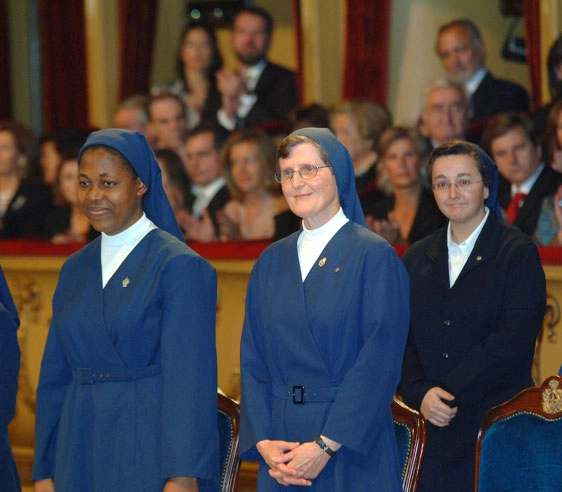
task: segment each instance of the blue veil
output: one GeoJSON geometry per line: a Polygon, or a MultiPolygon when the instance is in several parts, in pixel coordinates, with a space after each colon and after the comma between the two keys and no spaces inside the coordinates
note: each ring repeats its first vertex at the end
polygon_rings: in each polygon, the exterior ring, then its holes
{"type": "Polygon", "coordinates": [[[341,206],[346,216],[352,221],[366,227],[365,217],[357,193],[355,183],[355,176],[351,158],[346,148],[340,143],[332,132],[326,128],[303,128],[293,132],[288,136],[305,136],[313,140],[326,150],[335,175],[339,198],[341,206]]]}
{"type": "Polygon", "coordinates": [[[486,171],[486,175],[490,183],[489,190],[489,196],[485,201],[485,206],[487,206],[492,213],[495,213],[503,222],[503,217],[498,199],[499,179],[499,175],[497,167],[495,163],[487,153],[482,148],[475,144],[472,144],[482,161],[486,171]]]}
{"type": "Polygon", "coordinates": [[[106,129],[91,133],[79,153],[78,160],[80,160],[82,155],[87,148],[94,145],[102,145],[116,150],[122,154],[135,170],[141,180],[148,189],[143,198],[143,209],[147,217],[157,226],[175,236],[183,242],[185,241],[170,204],[162,186],[161,171],[153,152],[146,139],[141,133],[122,129],[106,129]]]}

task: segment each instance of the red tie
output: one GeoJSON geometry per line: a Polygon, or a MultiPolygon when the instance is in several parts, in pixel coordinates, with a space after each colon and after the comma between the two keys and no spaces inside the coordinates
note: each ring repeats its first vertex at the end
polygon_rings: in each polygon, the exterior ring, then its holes
{"type": "Polygon", "coordinates": [[[512,199],[508,206],[507,211],[507,217],[510,224],[513,224],[520,209],[526,196],[526,193],[517,193],[512,199]]]}

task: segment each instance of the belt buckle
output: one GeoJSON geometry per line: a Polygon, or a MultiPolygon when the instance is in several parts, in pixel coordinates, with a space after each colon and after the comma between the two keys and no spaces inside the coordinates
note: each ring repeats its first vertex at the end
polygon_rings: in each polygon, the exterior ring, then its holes
{"type": "Polygon", "coordinates": [[[301,386],[294,386],[292,387],[292,391],[293,403],[296,404],[304,404],[304,397],[305,393],[304,386],[300,385],[301,386]]]}

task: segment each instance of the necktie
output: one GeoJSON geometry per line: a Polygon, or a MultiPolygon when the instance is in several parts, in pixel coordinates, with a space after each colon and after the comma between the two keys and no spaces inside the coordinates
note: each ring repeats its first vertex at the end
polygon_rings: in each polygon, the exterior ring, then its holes
{"type": "Polygon", "coordinates": [[[526,196],[526,193],[516,193],[509,204],[507,210],[507,217],[510,224],[513,224],[521,207],[526,196]]]}

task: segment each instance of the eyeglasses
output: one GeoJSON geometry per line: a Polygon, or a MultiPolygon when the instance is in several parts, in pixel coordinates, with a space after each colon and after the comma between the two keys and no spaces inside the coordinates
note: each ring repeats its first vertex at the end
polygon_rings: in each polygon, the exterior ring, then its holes
{"type": "Polygon", "coordinates": [[[483,180],[472,181],[472,180],[466,178],[462,178],[455,182],[451,182],[446,180],[440,180],[432,183],[432,187],[435,192],[440,193],[444,193],[449,192],[451,186],[455,186],[456,190],[465,191],[469,190],[472,186],[477,183],[481,183],[483,180]]]}
{"type": "Polygon", "coordinates": [[[274,176],[277,181],[282,184],[290,182],[292,180],[295,173],[298,173],[302,179],[310,179],[314,178],[317,174],[319,169],[332,167],[327,165],[325,166],[316,166],[308,164],[302,166],[297,170],[288,169],[277,173],[276,172],[274,176]]]}

